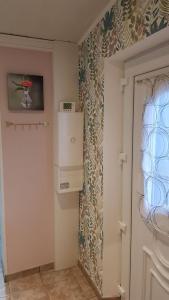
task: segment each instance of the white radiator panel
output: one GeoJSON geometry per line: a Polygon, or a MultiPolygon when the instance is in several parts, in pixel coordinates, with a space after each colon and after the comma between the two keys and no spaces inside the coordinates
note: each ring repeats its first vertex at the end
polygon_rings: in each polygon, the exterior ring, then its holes
{"type": "Polygon", "coordinates": [[[55,166],[56,170],[55,171],[56,177],[55,175],[56,181],[56,189],[58,193],[73,192],[82,190],[83,184],[83,112],[77,112],[74,113],[70,112],[59,112],[57,115],[57,141],[56,146],[57,152],[55,166]]]}
{"type": "Polygon", "coordinates": [[[79,166],[83,165],[83,113],[79,113],[77,112],[73,113],[65,112],[59,112],[58,115],[57,123],[58,135],[57,145],[58,149],[57,161],[57,165],[61,167],[68,167],[79,166]]]}

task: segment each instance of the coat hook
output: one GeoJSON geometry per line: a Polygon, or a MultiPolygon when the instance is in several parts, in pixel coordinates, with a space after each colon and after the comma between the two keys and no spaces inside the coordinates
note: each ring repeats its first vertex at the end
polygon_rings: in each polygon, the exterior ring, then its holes
{"type": "Polygon", "coordinates": [[[26,125],[30,130],[32,126],[35,126],[36,129],[38,129],[38,126],[48,127],[49,126],[49,122],[47,121],[40,122],[39,120],[39,122],[27,123],[16,123],[8,121],[4,122],[6,123],[6,127],[10,127],[12,126],[16,128],[18,126],[22,127],[22,129],[26,129],[25,128],[26,125]]]}

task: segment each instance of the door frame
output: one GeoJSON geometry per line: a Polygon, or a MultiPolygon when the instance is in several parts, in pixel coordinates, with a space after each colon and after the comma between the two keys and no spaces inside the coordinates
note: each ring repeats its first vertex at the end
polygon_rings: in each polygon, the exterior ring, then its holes
{"type": "Polygon", "coordinates": [[[122,184],[121,220],[126,226],[126,230],[122,234],[121,257],[121,281],[119,284],[119,292],[121,295],[121,299],[130,300],[130,284],[131,262],[131,253],[132,231],[132,176],[133,154],[133,125],[134,83],[135,76],[149,72],[167,66],[166,61],[169,60],[169,55],[168,28],[166,33],[160,36],[160,32],[151,36],[152,40],[149,44],[146,39],[127,49],[120,52],[108,59],[106,59],[106,63],[117,65],[119,63],[124,66],[125,73],[125,77],[122,81],[123,103],[123,146],[122,151],[126,156],[127,160],[123,163],[122,184]],[[160,39],[162,37],[164,43],[161,44],[160,39]]]}

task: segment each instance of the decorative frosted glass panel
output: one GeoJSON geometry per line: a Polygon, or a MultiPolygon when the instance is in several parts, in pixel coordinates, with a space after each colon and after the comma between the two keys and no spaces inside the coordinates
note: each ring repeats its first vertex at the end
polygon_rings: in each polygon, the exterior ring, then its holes
{"type": "Polygon", "coordinates": [[[143,176],[144,194],[140,198],[140,212],[144,219],[144,221],[154,229],[164,234],[169,235],[169,77],[166,75],[160,75],[153,79],[147,79],[147,84],[151,85],[151,96],[147,96],[146,102],[143,115],[142,143],[141,147],[142,153],[142,170],[143,176]]]}

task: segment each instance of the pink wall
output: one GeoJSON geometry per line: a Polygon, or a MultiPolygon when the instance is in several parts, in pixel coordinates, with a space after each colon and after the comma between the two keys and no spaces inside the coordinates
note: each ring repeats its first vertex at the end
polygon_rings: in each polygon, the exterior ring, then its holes
{"type": "Polygon", "coordinates": [[[7,274],[13,273],[41,265],[50,263],[54,261],[54,212],[52,177],[52,77],[52,54],[44,52],[6,48],[1,47],[0,50],[0,104],[2,128],[3,173],[4,177],[4,192],[5,214],[6,239],[7,255],[7,274]],[[24,73],[40,75],[44,75],[44,94],[45,112],[19,113],[9,112],[7,106],[7,72],[12,73],[24,73]],[[35,122],[45,120],[50,122],[49,128],[28,128],[22,129],[6,128],[5,123],[6,120],[14,122],[35,122]]]}

